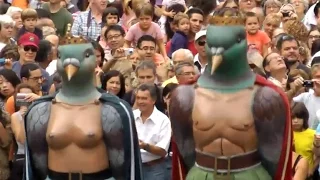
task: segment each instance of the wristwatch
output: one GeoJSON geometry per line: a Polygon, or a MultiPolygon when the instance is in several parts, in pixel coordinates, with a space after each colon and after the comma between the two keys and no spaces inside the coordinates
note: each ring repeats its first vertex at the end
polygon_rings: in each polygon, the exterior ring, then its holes
{"type": "Polygon", "coordinates": [[[147,142],[144,148],[144,150],[149,151],[150,147],[150,146],[147,142]]]}

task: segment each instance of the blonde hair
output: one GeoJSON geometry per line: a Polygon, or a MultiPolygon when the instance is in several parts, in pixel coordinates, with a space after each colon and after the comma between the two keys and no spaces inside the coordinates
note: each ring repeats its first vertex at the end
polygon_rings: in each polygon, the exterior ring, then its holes
{"type": "Polygon", "coordinates": [[[281,21],[281,17],[276,13],[272,13],[268,14],[265,18],[264,23],[269,22],[270,22],[277,25],[279,28],[281,21]]]}
{"type": "Polygon", "coordinates": [[[136,11],[134,11],[136,15],[137,19],[138,18],[141,16],[149,16],[153,17],[154,15],[154,9],[152,5],[150,4],[152,3],[145,3],[143,4],[139,4],[137,9],[134,10],[136,11]]]}
{"type": "Polygon", "coordinates": [[[11,16],[12,18],[13,14],[14,14],[18,12],[20,12],[21,14],[22,10],[22,9],[18,7],[12,6],[10,6],[7,11],[6,14],[7,15],[11,16]]]}
{"type": "Polygon", "coordinates": [[[184,19],[189,19],[189,16],[187,14],[179,12],[179,13],[176,14],[173,19],[173,23],[174,25],[178,25],[181,20],[184,19]]]}
{"type": "Polygon", "coordinates": [[[25,19],[32,18],[37,19],[38,17],[37,13],[35,9],[27,8],[28,9],[24,9],[21,14],[21,17],[22,21],[27,20],[25,19]]]}
{"type": "Polygon", "coordinates": [[[49,26],[43,26],[42,28],[43,36],[44,38],[50,35],[56,35],[56,29],[49,26]]]}
{"type": "Polygon", "coordinates": [[[130,11],[130,9],[134,11],[135,12],[138,8],[138,6],[145,3],[145,0],[124,0],[123,6],[124,12],[127,15],[129,15],[130,11]]]}
{"type": "Polygon", "coordinates": [[[0,15],[0,21],[1,27],[4,25],[9,25],[14,26],[15,25],[15,21],[13,20],[11,16],[4,14],[5,15],[0,15]]]}

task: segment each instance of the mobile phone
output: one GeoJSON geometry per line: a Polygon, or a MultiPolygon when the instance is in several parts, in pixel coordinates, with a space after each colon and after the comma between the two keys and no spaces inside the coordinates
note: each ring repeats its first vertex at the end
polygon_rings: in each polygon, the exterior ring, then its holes
{"type": "Polygon", "coordinates": [[[4,66],[6,62],[6,59],[4,58],[0,58],[0,66],[4,66]]]}
{"type": "Polygon", "coordinates": [[[133,54],[134,50],[133,48],[124,48],[125,54],[125,56],[128,56],[133,54]]]}
{"type": "Polygon", "coordinates": [[[282,12],[283,17],[289,17],[289,12],[282,12]]]}
{"type": "Polygon", "coordinates": [[[20,107],[21,106],[28,106],[32,103],[31,102],[27,102],[25,99],[27,95],[26,93],[17,93],[15,101],[16,105],[16,106],[20,107]]]}
{"type": "Polygon", "coordinates": [[[313,87],[314,83],[313,81],[309,80],[304,80],[303,83],[303,87],[313,87]]]}

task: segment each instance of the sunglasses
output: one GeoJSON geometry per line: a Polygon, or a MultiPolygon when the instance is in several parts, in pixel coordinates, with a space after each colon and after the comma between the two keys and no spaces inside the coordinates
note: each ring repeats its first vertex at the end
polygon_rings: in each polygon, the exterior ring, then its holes
{"type": "Polygon", "coordinates": [[[24,51],[27,52],[31,50],[33,52],[37,52],[37,48],[33,46],[24,46],[24,51]]]}
{"type": "Polygon", "coordinates": [[[200,46],[204,46],[206,43],[206,41],[198,41],[198,45],[200,46]]]}

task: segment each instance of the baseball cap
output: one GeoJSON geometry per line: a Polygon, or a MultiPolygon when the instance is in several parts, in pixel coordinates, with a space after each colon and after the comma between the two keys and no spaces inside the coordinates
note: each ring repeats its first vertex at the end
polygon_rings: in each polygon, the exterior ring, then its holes
{"type": "Polygon", "coordinates": [[[195,41],[196,41],[203,36],[206,36],[206,32],[208,32],[206,30],[202,30],[200,31],[197,33],[196,33],[195,37],[195,41]]]}
{"type": "Polygon", "coordinates": [[[18,45],[29,46],[35,46],[36,48],[40,48],[38,47],[39,41],[39,39],[35,34],[28,32],[24,34],[19,38],[18,43],[18,45]]]}

